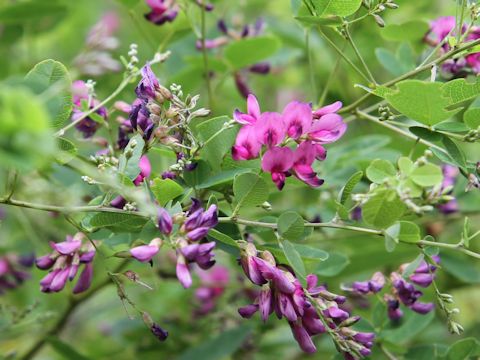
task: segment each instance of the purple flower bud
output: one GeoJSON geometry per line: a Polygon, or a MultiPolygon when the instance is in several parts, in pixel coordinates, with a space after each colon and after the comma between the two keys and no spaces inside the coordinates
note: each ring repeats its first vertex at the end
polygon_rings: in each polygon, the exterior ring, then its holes
{"type": "Polygon", "coordinates": [[[272,293],[270,289],[268,288],[263,288],[261,292],[259,298],[259,304],[260,313],[261,317],[264,322],[268,319],[268,317],[273,310],[272,303],[272,293]]]}
{"type": "Polygon", "coordinates": [[[416,274],[412,274],[409,278],[415,284],[425,288],[429,286],[433,281],[434,277],[432,274],[424,273],[420,273],[416,274]]]}
{"type": "Polygon", "coordinates": [[[96,251],[94,250],[87,252],[81,255],[80,258],[80,262],[83,263],[88,263],[92,261],[96,253],[96,251]]]}
{"type": "Polygon", "coordinates": [[[71,241],[66,241],[58,243],[51,243],[51,246],[62,255],[69,255],[71,254],[80,248],[81,244],[81,240],[73,240],[71,241]]]}
{"type": "Polygon", "coordinates": [[[111,201],[110,205],[115,208],[119,209],[123,209],[127,202],[126,201],[122,196],[117,196],[116,198],[111,201]]]}
{"type": "Polygon", "coordinates": [[[65,287],[70,271],[70,267],[66,267],[65,269],[59,271],[53,278],[49,286],[48,287],[49,291],[55,292],[59,292],[60,291],[65,287]]]}
{"type": "Polygon", "coordinates": [[[68,276],[68,280],[71,281],[74,279],[78,271],[79,265],[77,264],[73,264],[70,266],[70,270],[68,276]]]}
{"type": "Polygon", "coordinates": [[[130,254],[136,259],[141,262],[147,262],[151,261],[154,256],[159,252],[159,247],[155,245],[141,245],[130,249],[130,254]]]}
{"type": "Polygon", "coordinates": [[[177,277],[180,282],[184,288],[189,288],[192,284],[192,280],[190,272],[188,266],[185,262],[185,260],[182,256],[177,258],[176,273],[177,277]]]}
{"type": "Polygon", "coordinates": [[[267,74],[269,73],[271,68],[269,63],[265,63],[259,63],[255,64],[249,68],[249,71],[254,73],[263,74],[267,74]]]}
{"type": "Polygon", "coordinates": [[[161,232],[167,235],[171,233],[173,227],[173,223],[172,218],[168,212],[163,208],[158,208],[157,215],[158,223],[157,223],[159,228],[161,232]]]}
{"type": "Polygon", "coordinates": [[[375,337],[375,333],[368,333],[360,332],[353,336],[354,340],[360,343],[365,345],[366,344],[373,342],[373,341],[375,337]]]}
{"type": "Polygon", "coordinates": [[[435,306],[433,303],[429,303],[415,302],[414,304],[410,306],[410,309],[420,314],[426,314],[433,310],[435,306]]]}
{"type": "Polygon", "coordinates": [[[139,98],[147,100],[150,99],[155,98],[155,92],[158,87],[159,89],[159,84],[158,80],[155,75],[151,69],[150,65],[147,61],[147,63],[141,70],[142,78],[139,83],[135,90],[136,93],[139,98]]]}
{"type": "Polygon", "coordinates": [[[150,329],[152,333],[158,340],[162,341],[162,342],[166,340],[168,336],[168,332],[155,323],[154,322],[150,329]]]}
{"type": "Polygon", "coordinates": [[[50,257],[52,256],[48,255],[47,255],[37,258],[35,262],[37,267],[42,270],[46,270],[51,268],[55,262],[55,260],[50,257]]]}
{"type": "Polygon", "coordinates": [[[163,172],[161,176],[163,180],[168,179],[175,179],[177,176],[174,172],[166,171],[164,172],[163,172]]]}
{"type": "Polygon", "coordinates": [[[296,322],[294,323],[290,323],[290,324],[294,337],[303,351],[307,353],[312,353],[316,352],[316,348],[310,336],[304,327],[299,324],[296,322]]]}
{"type": "Polygon", "coordinates": [[[77,294],[85,291],[90,287],[93,276],[93,265],[90,261],[89,263],[85,264],[84,268],[73,290],[73,294],[77,294]]]}
{"type": "Polygon", "coordinates": [[[216,205],[212,205],[203,213],[201,221],[202,225],[203,226],[212,228],[215,227],[218,223],[217,211],[217,207],[216,205]]]}
{"type": "Polygon", "coordinates": [[[188,239],[192,241],[197,241],[205,237],[209,231],[211,229],[208,227],[200,227],[188,232],[187,235],[188,239]]]}
{"type": "Polygon", "coordinates": [[[224,20],[222,19],[217,22],[217,26],[218,30],[225,34],[228,34],[228,29],[226,24],[224,20]]]}
{"type": "Polygon", "coordinates": [[[342,321],[347,319],[349,317],[349,313],[335,306],[331,306],[326,310],[327,316],[328,316],[334,319],[342,321]]]}
{"type": "Polygon", "coordinates": [[[245,306],[238,309],[238,313],[244,318],[250,318],[258,311],[259,307],[259,306],[254,304],[250,304],[250,305],[245,306]]]}

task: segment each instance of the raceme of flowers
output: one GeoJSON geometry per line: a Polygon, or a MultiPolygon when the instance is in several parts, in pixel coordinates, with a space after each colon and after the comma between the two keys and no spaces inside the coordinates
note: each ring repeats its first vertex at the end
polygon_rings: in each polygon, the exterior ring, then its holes
{"type": "Polygon", "coordinates": [[[305,183],[313,187],[317,187],[323,184],[323,180],[318,177],[312,166],[315,160],[325,160],[327,153],[323,145],[337,141],[345,132],[347,127],[341,116],[335,113],[342,107],[342,103],[338,101],[314,111],[311,104],[293,101],[286,105],[282,113],[272,112],[261,112],[256,96],[249,94],[247,101],[247,114],[235,109],[233,117],[242,126],[238,134],[232,150],[232,158],[237,161],[254,159],[262,155],[262,170],[271,173],[272,180],[280,191],[284,186],[286,177],[293,175],[305,183]]]}
{"type": "Polygon", "coordinates": [[[274,311],[279,319],[285,318],[289,323],[294,337],[302,350],[308,353],[314,353],[316,349],[311,337],[327,331],[326,326],[335,334],[335,341],[341,345],[346,359],[352,359],[370,355],[375,334],[359,332],[349,328],[361,319],[357,316],[351,317],[349,313],[340,307],[347,298],[329,292],[325,286],[318,284],[317,276],[311,274],[306,277],[307,288],[304,288],[289,267],[277,264],[272,254],[268,251],[258,252],[253,243],[247,243],[242,249],[240,262],[246,275],[254,284],[262,287],[260,293],[254,303],[243,307],[238,310],[240,315],[245,318],[251,318],[257,311],[265,322],[274,311]]]}
{"type": "MultiPolygon", "coordinates": [[[[443,53],[447,52],[451,50],[451,45],[447,37],[456,37],[456,20],[454,16],[447,16],[438,18],[430,22],[430,29],[428,33],[425,37],[425,41],[433,46],[438,46],[441,42],[442,44],[440,48],[443,53]]],[[[480,73],[480,52],[472,53],[465,56],[454,59],[447,59],[442,65],[442,70],[447,73],[458,75],[459,73],[470,72],[476,74],[480,73]]],[[[468,27],[464,24],[462,27],[462,36],[464,35],[467,40],[475,40],[480,38],[480,27],[474,26],[468,27]]]]}
{"type": "MultiPolygon", "coordinates": [[[[189,210],[184,213],[176,214],[172,217],[165,208],[158,208],[157,225],[161,233],[169,239],[172,245],[176,250],[177,261],[176,268],[176,275],[183,287],[188,288],[192,285],[192,279],[190,271],[190,265],[195,264],[202,269],[206,270],[212,267],[215,263],[213,250],[215,247],[215,241],[208,242],[205,238],[209,230],[217,225],[218,221],[216,205],[212,205],[206,210],[203,209],[200,202],[196,199],[192,199],[192,204],[189,210]],[[174,222],[179,228],[172,234],[174,222]]],[[[150,262],[159,251],[163,241],[159,238],[155,238],[147,245],[136,246],[130,249],[131,256],[142,262],[150,262]]]]}
{"type": "MultiPolygon", "coordinates": [[[[420,299],[423,294],[416,286],[426,288],[431,285],[435,277],[436,265],[428,264],[424,259],[411,274],[405,277],[405,272],[409,264],[404,264],[400,266],[399,270],[390,274],[391,287],[391,291],[384,294],[384,299],[386,303],[388,315],[391,320],[398,320],[403,316],[403,312],[400,306],[402,304],[412,310],[420,314],[426,314],[434,309],[434,303],[429,303],[421,302],[420,299]]],[[[354,282],[350,288],[345,289],[362,296],[381,292],[385,285],[385,276],[380,272],[376,272],[369,281],[354,282]]],[[[440,256],[433,256],[432,259],[438,264],[440,261],[440,256]]]]}
{"type": "MultiPolygon", "coordinates": [[[[73,98],[72,99],[74,105],[71,120],[74,122],[83,117],[85,112],[90,110],[97,106],[99,102],[98,101],[91,92],[89,85],[83,81],[77,79],[72,85],[73,98]]],[[[92,118],[92,115],[86,117],[76,124],[75,128],[82,133],[84,138],[89,138],[93,136],[98,129],[100,125],[98,121],[92,118]]],[[[95,111],[94,115],[107,120],[107,109],[103,106],[95,111]]]]}
{"type": "Polygon", "coordinates": [[[0,295],[4,294],[6,291],[15,289],[19,286],[26,280],[31,277],[27,270],[33,265],[35,259],[33,255],[24,256],[20,256],[16,254],[12,253],[7,253],[7,254],[0,256],[0,295]]]}
{"type": "Polygon", "coordinates": [[[49,273],[40,281],[41,291],[47,293],[54,292],[58,292],[64,289],[68,281],[73,281],[81,269],[81,272],[73,289],[74,294],[80,293],[86,291],[90,287],[93,275],[93,261],[96,251],[93,244],[87,241],[83,233],[78,233],[73,236],[67,236],[65,241],[58,243],[50,242],[53,253],[37,258],[35,262],[37,267],[42,270],[49,270],[49,273]]]}

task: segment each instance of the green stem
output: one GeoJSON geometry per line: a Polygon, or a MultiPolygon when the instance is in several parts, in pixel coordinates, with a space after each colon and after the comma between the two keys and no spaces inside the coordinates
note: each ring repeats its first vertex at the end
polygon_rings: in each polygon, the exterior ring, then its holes
{"type": "Polygon", "coordinates": [[[319,28],[319,30],[318,30],[320,34],[329,44],[338,54],[340,56],[356,71],[359,75],[369,83],[370,83],[370,79],[352,62],[336,44],[319,28]]]}
{"type": "MultiPolygon", "coordinates": [[[[321,107],[324,103],[328,93],[328,91],[338,71],[341,60],[342,59],[340,55],[339,55],[336,60],[333,70],[334,71],[331,71],[326,82],[321,95],[318,106],[321,107]]],[[[345,42],[342,48],[342,53],[343,53],[346,47],[347,43],[345,42]]]]}
{"type": "Polygon", "coordinates": [[[349,27],[347,23],[344,27],[345,32],[347,41],[349,42],[353,49],[357,57],[362,64],[368,76],[373,84],[377,83],[374,78],[368,66],[360,52],[358,48],[353,40],[349,31],[349,27]]]}
{"type": "Polygon", "coordinates": [[[458,244],[454,244],[442,243],[424,240],[421,240],[415,244],[427,246],[434,246],[447,249],[454,250],[461,252],[467,255],[477,259],[480,259],[480,254],[467,249],[462,246],[462,245],[458,244]]]}
{"type": "Polygon", "coordinates": [[[64,135],[66,131],[80,123],[83,120],[92,114],[112,100],[118,95],[119,95],[124,88],[129,84],[131,80],[137,76],[137,73],[132,73],[125,77],[124,79],[120,84],[114,91],[113,93],[101,102],[88,111],[84,112],[81,116],[74,121],[71,122],[67,125],[58,131],[53,135],[56,137],[60,137],[64,135]]]}
{"type": "Polygon", "coordinates": [[[465,13],[466,4],[466,0],[462,0],[461,7],[460,17],[457,26],[457,32],[456,36],[457,42],[457,46],[460,42],[460,39],[462,35],[462,31],[465,13]]]}
{"type": "Polygon", "coordinates": [[[212,111],[213,107],[213,94],[211,85],[209,67],[208,60],[208,56],[206,46],[206,11],[204,6],[202,6],[201,15],[201,38],[202,52],[204,67],[204,74],[207,87],[208,99],[209,107],[212,111]]]}
{"type": "MultiPolygon", "coordinates": [[[[402,75],[383,84],[382,86],[388,87],[394,85],[399,82],[406,79],[410,78],[424,71],[429,70],[435,65],[438,65],[442,63],[453,56],[477,45],[480,44],[480,39],[478,39],[468,43],[463,46],[454,49],[446,53],[440,57],[435,60],[417,68],[402,75]]],[[[351,104],[341,109],[338,113],[347,113],[353,111],[360,105],[375,94],[371,93],[367,93],[351,104]]]]}
{"type": "MultiPolygon", "coordinates": [[[[48,340],[48,338],[59,334],[64,328],[70,317],[80,304],[84,303],[99,291],[111,283],[111,278],[110,275],[101,282],[94,286],[84,295],[75,298],[71,298],[67,307],[51,329],[46,331],[43,336],[34,342],[34,343],[26,353],[19,358],[19,360],[26,360],[33,359],[37,353],[41,350],[48,340]]],[[[128,261],[124,261],[114,270],[117,272],[121,271],[128,261]]]]}
{"type": "Polygon", "coordinates": [[[312,91],[312,98],[316,99],[317,97],[316,85],[315,81],[313,65],[313,58],[312,53],[310,47],[310,30],[308,29],[306,30],[305,31],[305,40],[306,50],[308,61],[309,71],[309,75],[312,91]]]}

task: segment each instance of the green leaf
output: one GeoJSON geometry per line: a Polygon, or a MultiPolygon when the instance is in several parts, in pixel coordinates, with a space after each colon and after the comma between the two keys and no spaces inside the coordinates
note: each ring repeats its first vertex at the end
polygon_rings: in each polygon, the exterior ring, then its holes
{"type": "Polygon", "coordinates": [[[151,191],[152,191],[156,199],[161,206],[165,206],[169,201],[174,199],[178,196],[182,194],[184,190],[178,183],[171,179],[155,178],[151,187],[151,191]]]}
{"type": "Polygon", "coordinates": [[[329,253],[323,250],[306,245],[300,244],[294,244],[294,247],[296,250],[304,260],[317,260],[324,261],[328,259],[329,257],[329,253]]]}
{"type": "Polygon", "coordinates": [[[370,225],[380,228],[385,228],[389,226],[399,219],[403,214],[406,208],[404,204],[400,199],[394,190],[382,189],[373,194],[365,204],[362,210],[362,212],[365,222],[370,225]]]}
{"type": "Polygon", "coordinates": [[[237,70],[264,60],[273,55],[280,49],[281,44],[278,38],[270,36],[259,36],[255,37],[245,38],[241,40],[230,43],[225,49],[224,53],[226,58],[232,65],[237,70]]]}
{"type": "Polygon", "coordinates": [[[402,242],[413,243],[417,243],[421,238],[420,233],[420,229],[415,223],[407,221],[399,221],[400,228],[399,231],[398,236],[398,240],[402,242]]]}
{"type": "Polygon", "coordinates": [[[221,244],[220,246],[223,250],[228,252],[235,256],[239,256],[239,247],[237,243],[234,239],[227,235],[215,229],[210,229],[208,236],[212,238],[221,244]]]}
{"type": "Polygon", "coordinates": [[[457,79],[449,81],[443,84],[441,88],[442,95],[448,99],[450,105],[457,105],[465,101],[472,99],[476,97],[480,94],[480,80],[475,77],[475,81],[470,83],[465,79],[457,79]]]}
{"type": "Polygon", "coordinates": [[[50,336],[46,338],[51,347],[61,356],[66,359],[73,360],[89,360],[89,358],[85,356],[80,353],[70,345],[57,338],[50,336]]]}
{"type": "Polygon", "coordinates": [[[439,123],[434,126],[434,129],[440,131],[444,131],[454,133],[460,133],[467,132],[469,129],[465,124],[461,122],[451,121],[445,121],[440,123],[439,123]]]}
{"type": "Polygon", "coordinates": [[[424,127],[416,126],[412,126],[414,127],[409,127],[409,131],[411,132],[418,137],[432,142],[440,141],[445,137],[441,134],[437,132],[431,130],[424,127]]]}
{"type": "Polygon", "coordinates": [[[127,176],[130,180],[134,180],[140,173],[139,161],[143,153],[145,143],[141,135],[137,134],[131,138],[119,160],[119,173],[127,176]],[[126,152],[131,152],[131,156],[127,159],[125,155],[126,152]]]}
{"type": "Polygon", "coordinates": [[[344,187],[341,190],[339,195],[340,201],[341,204],[344,205],[350,196],[352,192],[355,187],[361,180],[363,176],[363,172],[361,171],[357,171],[359,172],[354,173],[348,180],[344,187]]]}
{"type": "Polygon", "coordinates": [[[418,185],[425,187],[434,186],[439,184],[443,181],[443,176],[442,171],[440,167],[431,163],[427,163],[423,165],[418,167],[417,167],[412,171],[411,176],[411,180],[418,185]]]}
{"type": "Polygon", "coordinates": [[[328,277],[337,276],[350,262],[347,256],[341,253],[334,252],[329,254],[329,258],[321,262],[315,270],[314,272],[318,275],[328,277]]]}
{"type": "Polygon", "coordinates": [[[197,360],[201,359],[218,360],[229,358],[233,353],[239,349],[252,331],[251,327],[248,325],[243,325],[227,330],[222,330],[218,336],[212,338],[211,333],[205,334],[206,338],[197,346],[195,346],[182,353],[178,358],[180,360],[197,360]]]}
{"type": "Polygon", "coordinates": [[[463,360],[468,359],[473,352],[480,346],[480,344],[477,339],[472,337],[468,338],[459,340],[449,347],[446,356],[446,360],[463,360]]]}
{"type": "Polygon", "coordinates": [[[354,14],[361,6],[362,0],[311,0],[315,7],[319,16],[322,17],[332,15],[344,17],[354,14]]]}
{"type": "Polygon", "coordinates": [[[392,52],[386,49],[382,48],[375,49],[375,54],[380,64],[390,73],[395,76],[400,76],[406,71],[400,62],[392,52]]]}
{"type": "Polygon", "coordinates": [[[398,237],[400,230],[400,224],[397,222],[385,230],[384,235],[385,243],[385,247],[387,252],[392,252],[395,250],[396,246],[399,242],[398,237]]]}
{"type": "Polygon", "coordinates": [[[251,173],[253,169],[247,168],[238,168],[236,169],[226,170],[220,172],[215,175],[209,177],[205,181],[201,183],[196,186],[197,189],[204,189],[208,188],[219,187],[225,185],[231,184],[236,176],[243,173],[251,173]]]}
{"type": "Polygon", "coordinates": [[[400,171],[403,175],[408,175],[412,172],[413,168],[413,163],[411,159],[407,157],[400,157],[398,161],[398,167],[400,171]]]}
{"type": "Polygon", "coordinates": [[[295,248],[294,244],[287,240],[280,241],[280,245],[289,263],[292,267],[295,272],[296,276],[304,280],[306,277],[306,271],[302,259],[300,255],[295,248]]]}
{"type": "Polygon", "coordinates": [[[405,80],[397,84],[397,90],[385,96],[386,98],[394,108],[406,116],[412,119],[427,125],[433,125],[449,118],[455,114],[459,110],[451,111],[445,109],[451,104],[448,98],[444,97],[442,93],[442,83],[430,82],[426,82],[418,80],[405,80]]]}
{"type": "Polygon", "coordinates": [[[259,176],[255,174],[251,173],[245,173],[235,177],[233,185],[233,190],[237,204],[235,210],[237,211],[243,208],[248,207],[260,205],[268,199],[268,186],[264,180],[259,176]]]}
{"type": "Polygon", "coordinates": [[[65,66],[60,62],[49,59],[39,63],[26,75],[25,80],[26,85],[36,94],[41,94],[47,91],[52,92],[47,98],[46,103],[48,109],[52,117],[52,127],[58,129],[64,126],[65,122],[69,119],[72,109],[71,81],[70,76],[65,66]]]}
{"type": "Polygon", "coordinates": [[[381,36],[387,40],[394,41],[403,41],[418,42],[422,41],[422,40],[429,29],[429,25],[427,22],[419,20],[414,20],[399,24],[393,24],[385,26],[382,31],[380,31],[381,36]]]}
{"type": "Polygon", "coordinates": [[[466,283],[480,284],[480,271],[476,265],[476,264],[467,259],[460,257],[462,256],[453,255],[449,253],[442,253],[442,260],[441,264],[443,269],[458,279],[466,283]]]}
{"type": "Polygon", "coordinates": [[[321,18],[313,16],[299,16],[294,18],[299,21],[302,25],[309,26],[338,26],[342,25],[342,19],[339,17],[333,17],[321,18]]]}
{"type": "Polygon", "coordinates": [[[464,112],[463,119],[466,125],[471,129],[477,129],[480,125],[480,108],[471,108],[464,112]]]}
{"type": "Polygon", "coordinates": [[[140,230],[148,220],[144,218],[136,215],[131,214],[117,213],[105,213],[98,213],[91,217],[86,225],[87,228],[93,228],[93,229],[106,227],[118,232],[125,231],[131,231],[140,230]]]}
{"type": "Polygon", "coordinates": [[[76,155],[78,150],[77,150],[76,146],[72,142],[67,139],[63,138],[57,138],[57,145],[60,152],[55,155],[57,161],[61,164],[65,164],[72,160],[76,155]]]}
{"type": "Polygon", "coordinates": [[[370,165],[367,169],[366,172],[367,177],[373,182],[379,184],[383,184],[384,180],[392,177],[396,175],[396,171],[394,165],[390,162],[386,160],[380,159],[375,159],[370,165]]]}
{"type": "Polygon", "coordinates": [[[277,222],[279,236],[280,235],[283,239],[296,240],[300,239],[304,233],[304,221],[302,217],[297,213],[293,211],[289,211],[280,215],[277,222]]]}
{"type": "Polygon", "coordinates": [[[449,138],[450,137],[445,136],[442,141],[445,147],[445,148],[450,156],[457,165],[465,169],[467,167],[466,158],[465,154],[464,153],[454,141],[449,138]]]}
{"type": "Polygon", "coordinates": [[[234,127],[222,130],[223,125],[231,120],[226,116],[221,116],[207,120],[197,125],[196,130],[200,139],[205,142],[213,136],[215,136],[199,151],[203,159],[207,160],[213,169],[218,169],[224,156],[231,148],[235,140],[238,129],[234,127]],[[222,131],[218,134],[221,129],[222,131]]]}
{"type": "Polygon", "coordinates": [[[422,332],[431,322],[435,317],[435,312],[431,312],[427,314],[419,314],[412,311],[406,311],[402,324],[398,328],[384,330],[381,334],[382,338],[395,343],[404,343],[412,339],[418,334],[422,332]]]}

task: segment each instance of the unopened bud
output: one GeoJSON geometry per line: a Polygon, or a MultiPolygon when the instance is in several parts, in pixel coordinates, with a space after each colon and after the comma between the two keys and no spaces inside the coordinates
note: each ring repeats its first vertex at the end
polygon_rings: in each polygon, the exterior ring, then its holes
{"type": "Polygon", "coordinates": [[[265,202],[261,204],[261,206],[264,210],[269,211],[273,210],[272,209],[272,207],[270,203],[266,201],[265,202]]]}
{"type": "Polygon", "coordinates": [[[371,16],[375,17],[374,18],[374,19],[378,26],[383,27],[385,26],[385,23],[381,16],[380,16],[376,14],[375,14],[371,16]]]}

